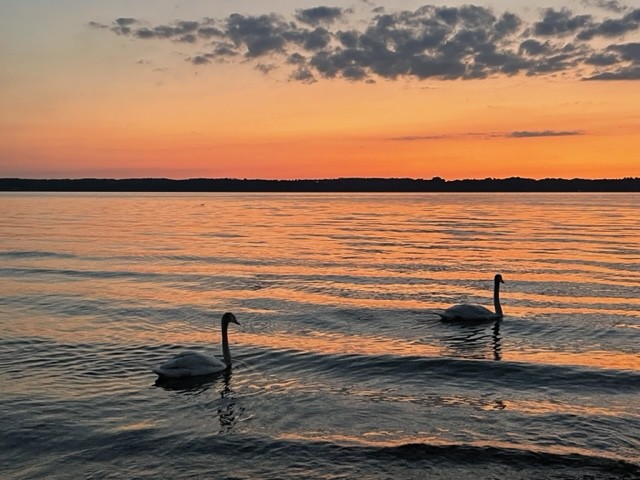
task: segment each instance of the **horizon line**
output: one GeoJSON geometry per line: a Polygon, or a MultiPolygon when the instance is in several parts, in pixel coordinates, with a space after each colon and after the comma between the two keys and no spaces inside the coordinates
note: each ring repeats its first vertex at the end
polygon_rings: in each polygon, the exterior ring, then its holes
{"type": "Polygon", "coordinates": [[[480,181],[506,181],[510,180],[535,181],[561,180],[566,181],[607,181],[640,180],[640,176],[608,177],[589,178],[585,177],[546,177],[538,178],[517,176],[501,177],[463,178],[448,179],[438,176],[434,176],[430,178],[402,176],[378,176],[374,177],[360,176],[318,177],[281,178],[239,177],[207,177],[199,176],[178,178],[161,176],[156,177],[148,176],[116,177],[100,177],[96,176],[70,177],[27,177],[5,176],[0,177],[0,181],[16,180],[21,181],[86,181],[90,180],[103,181],[146,181],[153,180],[176,181],[210,180],[219,181],[253,181],[276,182],[321,181],[351,180],[364,181],[384,181],[395,180],[435,182],[480,181]]]}

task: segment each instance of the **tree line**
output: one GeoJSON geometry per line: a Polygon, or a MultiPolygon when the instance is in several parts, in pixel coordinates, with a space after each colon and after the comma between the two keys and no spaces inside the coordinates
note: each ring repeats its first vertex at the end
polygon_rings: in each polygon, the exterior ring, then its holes
{"type": "Polygon", "coordinates": [[[46,192],[444,192],[640,192],[640,178],[632,177],[617,179],[565,179],[557,178],[535,179],[516,177],[499,179],[495,178],[455,180],[445,180],[439,177],[428,179],[394,178],[350,178],[279,180],[261,179],[209,178],[176,179],[152,178],[109,179],[105,178],[51,179],[0,178],[0,191],[46,192]]]}

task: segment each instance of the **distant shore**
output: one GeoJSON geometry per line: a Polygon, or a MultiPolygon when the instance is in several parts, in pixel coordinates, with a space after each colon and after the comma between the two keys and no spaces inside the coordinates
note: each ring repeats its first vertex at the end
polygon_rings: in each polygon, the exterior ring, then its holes
{"type": "Polygon", "coordinates": [[[515,177],[500,179],[489,178],[483,179],[449,180],[436,177],[431,179],[391,178],[350,178],[282,180],[218,178],[201,178],[183,179],[151,178],[110,179],[106,178],[54,179],[0,178],[0,191],[27,192],[319,192],[443,192],[640,192],[640,177],[617,179],[562,179],[558,178],[536,179],[515,177]]]}

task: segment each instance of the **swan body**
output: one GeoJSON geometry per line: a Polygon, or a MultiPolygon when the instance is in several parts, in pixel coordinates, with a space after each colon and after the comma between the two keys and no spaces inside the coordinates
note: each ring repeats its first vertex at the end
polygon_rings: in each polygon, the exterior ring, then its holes
{"type": "Polygon", "coordinates": [[[231,366],[231,357],[229,347],[227,330],[230,323],[240,324],[232,313],[225,313],[221,320],[222,340],[223,360],[216,357],[198,352],[188,351],[181,353],[157,367],[153,368],[153,372],[161,377],[168,378],[184,378],[209,375],[223,371],[227,369],[231,366]]]}
{"type": "Polygon", "coordinates": [[[494,278],[494,301],[495,313],[483,306],[472,304],[459,304],[448,308],[441,313],[437,313],[443,321],[472,321],[497,320],[502,318],[503,314],[499,298],[499,285],[504,282],[502,276],[498,273],[494,278]]]}
{"type": "Polygon", "coordinates": [[[469,319],[487,319],[496,318],[496,314],[484,306],[472,304],[460,304],[447,308],[441,315],[442,318],[451,320],[460,319],[458,320],[469,319]]]}

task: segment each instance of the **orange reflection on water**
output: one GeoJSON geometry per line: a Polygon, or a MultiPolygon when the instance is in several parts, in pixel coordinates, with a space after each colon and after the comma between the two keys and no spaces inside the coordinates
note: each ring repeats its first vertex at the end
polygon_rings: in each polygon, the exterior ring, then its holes
{"type": "MultiPolygon", "coordinates": [[[[104,323],[99,325],[83,316],[69,317],[64,322],[52,324],[49,318],[41,317],[26,317],[22,320],[8,323],[4,332],[5,338],[19,338],[25,335],[36,338],[50,338],[62,343],[69,342],[110,342],[121,345],[153,345],[158,343],[176,345],[198,345],[219,351],[220,340],[219,327],[213,328],[205,324],[198,326],[178,321],[165,322],[161,324],[144,323],[135,319],[104,323]]],[[[229,333],[232,351],[235,346],[248,346],[278,350],[292,350],[329,355],[388,355],[420,357],[432,357],[471,358],[463,353],[458,354],[443,339],[432,339],[439,344],[429,343],[422,336],[419,342],[397,338],[360,334],[337,333],[314,331],[298,333],[280,331],[252,333],[233,327],[229,333]]],[[[611,369],[622,369],[640,371],[640,354],[608,350],[591,350],[582,352],[560,351],[549,349],[508,349],[508,343],[503,339],[500,346],[501,361],[506,361],[552,365],[567,365],[611,369]]],[[[485,346],[486,358],[492,358],[491,351],[497,346],[488,338],[485,346]]]]}
{"type": "MultiPolygon", "coordinates": [[[[229,333],[232,351],[235,346],[248,346],[278,350],[291,350],[328,355],[388,355],[420,357],[437,357],[470,358],[463,355],[455,355],[446,343],[436,344],[426,343],[423,337],[419,343],[398,338],[360,334],[335,333],[316,331],[298,333],[278,331],[272,332],[249,332],[234,328],[229,333]]],[[[83,329],[81,320],[64,328],[47,329],[43,318],[40,336],[52,337],[62,341],[79,340],[78,334],[84,341],[111,341],[129,345],[144,344],[202,345],[206,348],[219,350],[220,340],[219,332],[206,326],[197,328],[177,321],[156,325],[149,325],[142,330],[138,322],[121,322],[117,325],[105,325],[100,328],[83,329]]],[[[567,365],[611,369],[623,369],[640,371],[640,354],[615,351],[601,351],[593,350],[582,352],[546,350],[523,350],[507,349],[504,340],[501,346],[501,359],[505,361],[551,365],[567,365]]],[[[486,351],[489,359],[491,349],[495,346],[487,339],[486,351]]]]}
{"type": "MultiPolygon", "coordinates": [[[[572,415],[585,415],[621,417],[620,416],[640,415],[640,407],[633,409],[628,405],[616,405],[608,404],[605,406],[591,405],[572,403],[563,403],[556,401],[548,401],[540,399],[534,401],[518,398],[500,400],[500,409],[522,412],[522,413],[538,415],[552,413],[572,415]]],[[[497,409],[495,405],[488,405],[482,409],[489,410],[497,409]]]]}
{"type": "Polygon", "coordinates": [[[532,350],[528,351],[503,351],[503,360],[510,361],[533,363],[552,365],[568,365],[612,369],[635,370],[640,370],[640,355],[631,353],[608,351],[596,351],[594,350],[582,352],[556,351],[549,350],[532,350]]]}
{"type": "MultiPolygon", "coordinates": [[[[410,342],[392,338],[361,335],[334,334],[323,332],[310,332],[306,334],[292,334],[284,332],[260,333],[234,332],[232,343],[275,349],[288,349],[332,355],[357,354],[362,355],[388,355],[430,357],[446,357],[450,351],[444,346],[410,342]]],[[[640,355],[622,352],[605,351],[563,352],[549,350],[541,351],[506,351],[502,349],[502,360],[507,361],[553,365],[568,365],[614,369],[640,370],[640,355]]]]}
{"type": "Polygon", "coordinates": [[[284,332],[277,332],[268,334],[239,332],[233,336],[241,344],[274,349],[289,349],[331,355],[343,355],[347,354],[370,355],[429,356],[427,357],[440,356],[443,352],[442,347],[425,344],[418,344],[392,338],[363,335],[338,334],[323,332],[311,332],[304,334],[292,334],[284,332]]]}
{"type": "MultiPolygon", "coordinates": [[[[411,433],[404,431],[391,432],[385,431],[371,431],[358,436],[352,435],[344,435],[331,432],[310,432],[302,434],[294,432],[282,432],[276,437],[284,440],[306,442],[326,442],[334,444],[373,447],[397,447],[409,445],[425,445],[439,447],[459,447],[461,443],[454,443],[446,438],[446,434],[438,436],[424,432],[411,433]]],[[[521,450],[526,453],[536,452],[554,455],[581,455],[587,457],[593,457],[593,451],[579,447],[562,445],[556,442],[552,446],[502,441],[494,438],[490,439],[465,441],[462,445],[480,448],[499,448],[515,450],[521,450]]],[[[633,459],[607,451],[608,452],[599,452],[599,456],[605,457],[616,460],[629,461],[633,459]]]]}

